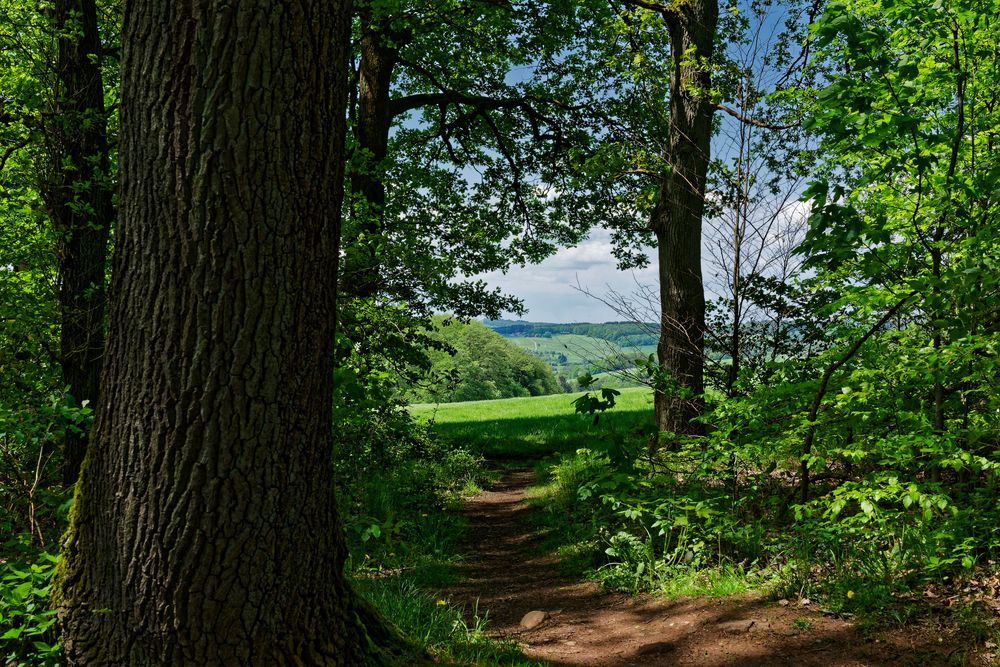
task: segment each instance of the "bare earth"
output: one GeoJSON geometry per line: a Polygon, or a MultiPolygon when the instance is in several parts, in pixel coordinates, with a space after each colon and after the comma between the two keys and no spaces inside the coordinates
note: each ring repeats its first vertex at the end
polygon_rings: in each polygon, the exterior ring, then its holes
{"type": "Polygon", "coordinates": [[[881,665],[991,665],[991,656],[948,640],[947,634],[928,627],[890,633],[873,640],[863,638],[849,621],[823,615],[814,605],[803,607],[796,600],[785,606],[753,598],[685,599],[670,601],[605,592],[599,585],[562,576],[554,556],[539,556],[523,496],[526,487],[533,481],[531,470],[513,470],[489,490],[468,501],[466,511],[470,524],[470,555],[461,568],[463,582],[449,591],[452,600],[489,617],[489,634],[518,640],[530,657],[554,664],[610,667],[672,665],[695,665],[707,667],[785,665],[853,667],[881,665]],[[545,612],[545,620],[529,630],[521,626],[523,615],[533,611],[545,612]]]}

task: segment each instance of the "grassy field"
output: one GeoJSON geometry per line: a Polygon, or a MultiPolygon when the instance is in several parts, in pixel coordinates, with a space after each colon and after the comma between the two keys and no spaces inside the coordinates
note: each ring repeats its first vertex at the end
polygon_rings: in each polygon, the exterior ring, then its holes
{"type": "Polygon", "coordinates": [[[565,355],[568,363],[585,363],[601,359],[613,353],[622,353],[630,357],[637,353],[648,354],[655,351],[655,345],[640,346],[636,348],[627,346],[623,347],[611,342],[592,337],[573,334],[557,334],[550,337],[509,337],[508,340],[529,352],[544,357],[561,354],[565,355]]]}
{"type": "Polygon", "coordinates": [[[569,452],[581,447],[609,447],[622,440],[622,436],[653,431],[652,398],[649,388],[624,388],[615,407],[603,414],[596,426],[591,416],[575,414],[573,402],[582,393],[443,404],[415,404],[409,408],[415,417],[434,423],[438,432],[447,438],[459,440],[490,458],[540,457],[557,452],[569,452]]]}
{"type": "Polygon", "coordinates": [[[586,372],[590,372],[598,381],[598,386],[629,387],[636,386],[638,383],[614,373],[598,372],[621,363],[622,358],[631,364],[637,356],[646,356],[655,352],[655,345],[637,346],[621,346],[615,343],[588,336],[573,334],[555,334],[550,336],[508,337],[507,340],[544,361],[552,367],[555,374],[563,376],[571,381],[586,372]]]}

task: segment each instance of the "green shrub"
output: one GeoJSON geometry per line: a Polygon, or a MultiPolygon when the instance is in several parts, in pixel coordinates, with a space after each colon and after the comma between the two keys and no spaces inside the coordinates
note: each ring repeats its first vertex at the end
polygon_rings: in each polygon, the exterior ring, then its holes
{"type": "Polygon", "coordinates": [[[61,653],[55,610],[50,609],[50,590],[58,556],[42,551],[34,555],[34,562],[24,563],[12,560],[0,564],[0,655],[5,657],[4,665],[12,665],[28,667],[53,667],[59,665],[61,653]]]}

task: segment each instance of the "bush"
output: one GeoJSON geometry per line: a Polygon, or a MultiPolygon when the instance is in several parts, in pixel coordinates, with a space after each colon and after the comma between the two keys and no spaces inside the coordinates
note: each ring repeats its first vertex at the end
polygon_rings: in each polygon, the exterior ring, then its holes
{"type": "Polygon", "coordinates": [[[4,665],[23,667],[53,667],[60,664],[61,649],[56,621],[56,611],[49,608],[50,591],[58,557],[45,551],[33,552],[16,543],[7,543],[5,551],[18,547],[31,558],[31,562],[8,561],[0,564],[0,653],[5,659],[4,665]]]}

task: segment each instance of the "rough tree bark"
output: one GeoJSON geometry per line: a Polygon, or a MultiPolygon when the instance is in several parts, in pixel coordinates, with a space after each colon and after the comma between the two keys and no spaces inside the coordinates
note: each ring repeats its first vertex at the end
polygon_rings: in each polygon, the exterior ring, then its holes
{"type": "Polygon", "coordinates": [[[651,214],[650,225],[657,239],[660,283],[661,331],[657,350],[660,366],[680,391],[657,389],[654,406],[658,430],[684,434],[700,433],[701,427],[691,421],[702,413],[702,395],[704,391],[704,364],[705,304],[701,265],[701,242],[706,178],[709,161],[712,118],[715,108],[710,95],[710,66],[718,17],[717,0],[688,0],[659,7],[670,31],[672,67],[669,89],[670,132],[665,156],[670,168],[661,178],[658,199],[651,214]]]}
{"type": "Polygon", "coordinates": [[[126,7],[123,46],[120,224],[116,240],[103,394],[63,548],[56,595],[68,665],[360,665],[392,662],[401,643],[351,591],[342,573],[346,550],[333,494],[330,419],[338,241],[339,237],[350,0],[239,1],[130,0],[126,7]]]}
{"type": "MultiPolygon", "coordinates": [[[[53,97],[53,110],[46,134],[50,164],[42,189],[49,215],[58,237],[59,302],[61,314],[60,358],[63,381],[78,405],[85,401],[97,404],[104,345],[105,285],[109,232],[114,216],[109,164],[109,151],[100,41],[95,0],[56,0],[51,9],[57,38],[56,86],[53,97]]],[[[87,445],[88,434],[67,433],[64,443],[63,481],[70,485],[77,480],[87,445]]]]}

